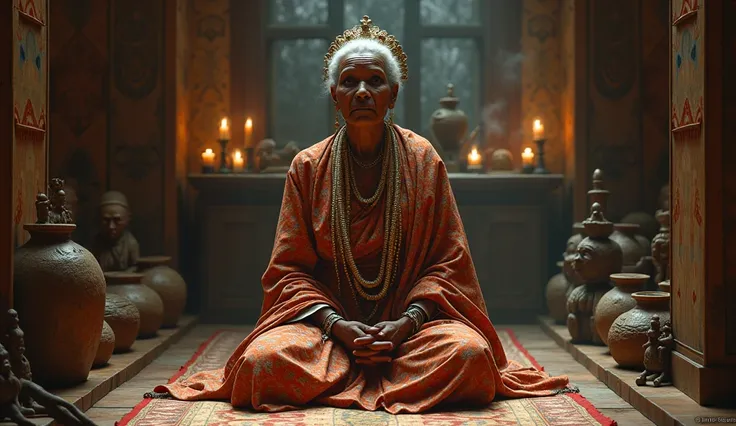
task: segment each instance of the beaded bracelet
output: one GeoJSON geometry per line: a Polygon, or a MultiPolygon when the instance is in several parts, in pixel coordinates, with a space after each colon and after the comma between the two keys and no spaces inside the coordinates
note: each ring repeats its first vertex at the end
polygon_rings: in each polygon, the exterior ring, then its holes
{"type": "Polygon", "coordinates": [[[401,315],[408,317],[412,322],[414,326],[411,334],[416,334],[419,330],[425,321],[425,314],[423,310],[417,307],[412,305],[401,315]]]}
{"type": "Polygon", "coordinates": [[[331,330],[335,323],[343,319],[339,314],[333,312],[326,317],[322,324],[321,328],[323,333],[322,336],[322,340],[323,342],[327,340],[331,334],[331,330]]]}

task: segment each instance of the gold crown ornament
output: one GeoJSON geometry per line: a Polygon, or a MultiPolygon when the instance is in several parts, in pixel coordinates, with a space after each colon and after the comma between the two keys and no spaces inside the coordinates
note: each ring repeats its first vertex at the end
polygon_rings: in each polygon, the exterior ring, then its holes
{"type": "Polygon", "coordinates": [[[337,36],[330,46],[324,60],[323,78],[326,82],[329,72],[329,64],[332,58],[337,51],[350,41],[358,39],[367,39],[374,40],[388,48],[392,55],[396,58],[399,63],[401,74],[401,80],[406,81],[408,77],[407,57],[398,41],[393,35],[389,35],[385,30],[381,30],[378,26],[373,25],[369,16],[365,15],[361,20],[359,25],[343,32],[343,34],[337,36]]]}

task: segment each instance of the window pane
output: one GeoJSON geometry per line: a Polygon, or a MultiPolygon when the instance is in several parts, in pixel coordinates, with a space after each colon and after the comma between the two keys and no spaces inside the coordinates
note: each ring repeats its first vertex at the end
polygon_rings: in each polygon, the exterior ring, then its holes
{"type": "Polygon", "coordinates": [[[430,121],[432,113],[440,107],[439,100],[447,94],[447,85],[451,82],[454,86],[454,96],[460,99],[457,108],[465,112],[468,118],[469,126],[468,132],[472,131],[478,123],[478,114],[481,97],[480,53],[475,40],[470,39],[431,38],[423,40],[421,50],[421,64],[420,69],[422,132],[429,137],[430,121]]]}
{"type": "MultiPolygon", "coordinates": [[[[274,24],[295,25],[318,25],[327,23],[328,15],[328,0],[269,0],[269,6],[270,22],[274,24]]],[[[237,0],[241,2],[246,0],[237,0]]]]}
{"type": "Polygon", "coordinates": [[[271,136],[280,148],[290,141],[296,142],[301,148],[305,148],[327,137],[330,132],[330,123],[335,120],[329,116],[329,96],[324,94],[322,76],[322,71],[324,64],[324,55],[328,47],[327,41],[320,39],[278,40],[272,44],[271,101],[271,136]]]}
{"type": "Polygon", "coordinates": [[[420,5],[420,13],[422,25],[476,25],[480,23],[480,0],[421,0],[420,5]]]}
{"type": "MultiPolygon", "coordinates": [[[[344,30],[359,24],[361,19],[364,15],[368,15],[374,24],[397,38],[400,43],[402,42],[404,33],[404,2],[400,2],[396,0],[344,0],[344,30]]],[[[401,126],[404,122],[404,96],[400,92],[394,111],[394,121],[401,126]]]]}

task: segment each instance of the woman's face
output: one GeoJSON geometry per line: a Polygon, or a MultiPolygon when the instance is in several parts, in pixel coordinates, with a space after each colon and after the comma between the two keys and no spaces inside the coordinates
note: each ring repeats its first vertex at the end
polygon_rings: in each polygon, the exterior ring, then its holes
{"type": "Polygon", "coordinates": [[[370,54],[353,54],[345,58],[340,65],[340,72],[337,84],[331,89],[333,98],[337,103],[337,107],[348,124],[361,126],[381,124],[389,108],[393,108],[398,91],[398,85],[390,86],[384,71],[385,64],[378,58],[370,54]]]}

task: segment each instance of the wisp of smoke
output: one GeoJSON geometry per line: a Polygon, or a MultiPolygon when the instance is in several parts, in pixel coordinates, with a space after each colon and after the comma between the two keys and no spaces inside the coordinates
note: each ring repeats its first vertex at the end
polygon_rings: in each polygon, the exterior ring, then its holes
{"type": "Polygon", "coordinates": [[[506,107],[506,100],[501,99],[483,107],[481,117],[484,128],[484,132],[488,135],[502,135],[504,132],[504,123],[502,119],[502,114],[506,107]]]}
{"type": "Polygon", "coordinates": [[[509,82],[515,82],[521,78],[521,64],[524,60],[524,56],[521,52],[513,53],[501,50],[497,55],[496,62],[500,69],[503,80],[509,82]]]}

